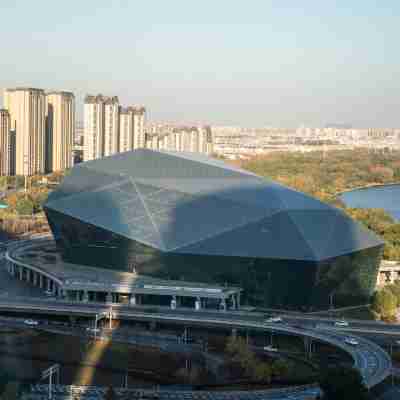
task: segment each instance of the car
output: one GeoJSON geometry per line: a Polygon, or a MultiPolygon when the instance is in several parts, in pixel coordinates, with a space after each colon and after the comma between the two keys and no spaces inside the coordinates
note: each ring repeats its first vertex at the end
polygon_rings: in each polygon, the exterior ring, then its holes
{"type": "Polygon", "coordinates": [[[276,352],[279,350],[271,345],[268,346],[265,346],[263,347],[264,351],[275,352],[276,352]]]}
{"type": "Polygon", "coordinates": [[[340,327],[348,327],[349,325],[349,323],[348,322],[344,320],[339,320],[341,321],[336,321],[334,324],[335,326],[340,327]]]}
{"type": "Polygon", "coordinates": [[[52,296],[55,294],[50,290],[46,290],[45,293],[46,296],[52,296]]]}
{"type": "Polygon", "coordinates": [[[100,329],[98,328],[88,327],[87,326],[86,331],[92,333],[96,333],[100,332],[100,329]]]}
{"type": "Polygon", "coordinates": [[[359,343],[356,339],[348,337],[344,339],[345,343],[353,346],[357,346],[359,343]]]}
{"type": "Polygon", "coordinates": [[[273,317],[270,317],[264,321],[267,323],[279,323],[283,321],[281,317],[277,316],[273,317]]]}
{"type": "Polygon", "coordinates": [[[31,319],[26,319],[25,321],[24,319],[24,324],[32,326],[35,326],[39,325],[39,322],[35,320],[31,319]]]}

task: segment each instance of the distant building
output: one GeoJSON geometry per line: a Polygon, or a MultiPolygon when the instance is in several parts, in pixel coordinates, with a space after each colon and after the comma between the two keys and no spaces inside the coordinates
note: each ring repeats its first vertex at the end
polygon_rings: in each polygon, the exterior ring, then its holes
{"type": "Polygon", "coordinates": [[[145,119],[146,111],[145,107],[132,107],[133,117],[133,128],[134,140],[133,149],[144,148],[146,143],[145,128],[145,119]]]}
{"type": "Polygon", "coordinates": [[[84,153],[83,157],[84,161],[87,161],[103,157],[104,153],[104,98],[102,95],[94,96],[89,95],[85,97],[84,106],[84,153]]]}
{"type": "Polygon", "coordinates": [[[88,95],[85,99],[84,112],[84,161],[96,159],[122,152],[145,147],[146,143],[145,128],[145,108],[132,106],[125,108],[120,107],[118,97],[106,97],[101,95],[95,96],[88,95]]]}
{"type": "Polygon", "coordinates": [[[130,108],[121,108],[119,115],[119,151],[122,152],[133,150],[134,142],[133,118],[133,110],[130,108]]]}
{"type": "Polygon", "coordinates": [[[104,99],[104,156],[109,156],[115,154],[119,152],[119,101],[117,96],[113,96],[104,99]]]}
{"type": "Polygon", "coordinates": [[[188,127],[176,127],[172,129],[167,125],[165,131],[162,126],[150,126],[146,141],[146,148],[154,150],[161,150],[179,152],[187,152],[207,154],[211,154],[213,151],[213,140],[210,126],[188,127]]]}
{"type": "Polygon", "coordinates": [[[8,111],[4,109],[0,109],[0,175],[10,175],[10,117],[8,111]]]}
{"type": "Polygon", "coordinates": [[[74,94],[70,92],[56,91],[47,93],[47,109],[46,132],[46,172],[61,171],[72,167],[72,150],[75,125],[75,101],[74,94]]]}
{"type": "Polygon", "coordinates": [[[4,104],[10,115],[10,122],[11,128],[15,133],[15,174],[20,175],[28,175],[41,174],[45,172],[45,131],[46,109],[46,99],[44,90],[35,88],[17,88],[13,89],[6,89],[4,93],[4,104]]]}

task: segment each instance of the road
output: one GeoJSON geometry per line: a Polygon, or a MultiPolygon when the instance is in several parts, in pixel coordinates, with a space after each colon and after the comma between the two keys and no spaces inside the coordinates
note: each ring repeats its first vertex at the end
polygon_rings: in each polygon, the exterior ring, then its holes
{"type": "MultiPolygon", "coordinates": [[[[238,312],[221,312],[204,310],[200,311],[186,309],[178,310],[163,309],[158,312],[147,312],[142,308],[123,305],[113,305],[113,311],[118,319],[132,319],[136,320],[173,322],[181,324],[220,327],[228,329],[236,328],[248,330],[273,332],[304,336],[311,339],[329,343],[344,350],[353,357],[355,367],[359,369],[367,387],[373,387],[391,374],[391,360],[387,353],[372,341],[360,337],[356,337],[349,333],[343,333],[332,328],[332,320],[310,316],[309,317],[283,316],[285,323],[265,323],[265,314],[238,312]],[[356,346],[345,344],[344,337],[353,337],[360,343],[356,346]]],[[[56,300],[51,300],[29,295],[18,296],[8,292],[6,297],[0,297],[0,310],[28,312],[34,314],[82,315],[94,317],[98,313],[108,311],[110,307],[105,304],[83,303],[74,303],[56,300]]],[[[371,329],[371,326],[384,330],[387,326],[378,324],[353,321],[350,327],[354,329],[371,329]]],[[[395,331],[397,327],[388,327],[388,329],[395,331]]],[[[301,397],[301,392],[296,394],[301,397]]]]}
{"type": "MultiPolygon", "coordinates": [[[[113,305],[114,316],[119,319],[150,321],[176,322],[180,324],[222,327],[229,329],[233,328],[260,331],[271,331],[309,337],[311,339],[329,343],[344,350],[352,356],[355,362],[355,367],[359,369],[367,386],[371,387],[382,381],[390,374],[391,362],[389,356],[378,346],[365,338],[355,337],[360,345],[354,346],[346,344],[341,333],[320,329],[302,328],[284,324],[266,324],[257,318],[252,319],[249,315],[245,319],[233,314],[227,315],[220,313],[216,317],[206,312],[186,311],[174,310],[174,313],[150,313],[131,307],[123,305],[113,305]]],[[[94,317],[96,314],[108,311],[109,307],[104,304],[93,304],[69,303],[52,300],[31,299],[28,304],[26,300],[8,297],[0,299],[0,310],[18,310],[35,314],[82,315],[94,317]]]]}

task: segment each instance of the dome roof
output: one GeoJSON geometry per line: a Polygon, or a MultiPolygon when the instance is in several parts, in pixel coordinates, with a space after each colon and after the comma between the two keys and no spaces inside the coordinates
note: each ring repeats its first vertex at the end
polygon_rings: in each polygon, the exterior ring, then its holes
{"type": "Polygon", "coordinates": [[[380,246],[384,243],[372,233],[337,209],[299,192],[222,162],[198,154],[157,151],[140,149],[77,165],[49,197],[45,207],[166,252],[194,254],[320,261],[372,247],[380,246]]]}

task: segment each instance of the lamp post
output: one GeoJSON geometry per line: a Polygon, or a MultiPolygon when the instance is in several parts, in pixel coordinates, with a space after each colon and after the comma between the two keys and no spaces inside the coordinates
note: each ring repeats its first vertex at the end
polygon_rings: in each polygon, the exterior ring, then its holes
{"type": "MultiPolygon", "coordinates": [[[[110,312],[108,312],[104,311],[104,312],[96,314],[95,316],[94,331],[94,339],[97,340],[98,323],[101,319],[106,318],[110,316],[110,312]]],[[[111,321],[110,324],[111,326],[111,321]]]]}
{"type": "Polygon", "coordinates": [[[59,375],[60,364],[59,366],[59,364],[55,364],[53,365],[44,371],[42,373],[42,379],[49,378],[48,396],[49,400],[53,399],[52,398],[52,378],[53,374],[57,374],[57,382],[58,384],[60,379],[59,375]]]}
{"type": "MultiPolygon", "coordinates": [[[[390,354],[391,360],[393,357],[393,346],[399,346],[400,344],[400,340],[397,340],[393,342],[390,342],[390,354]]],[[[394,386],[394,377],[395,379],[394,373],[394,369],[392,364],[391,369],[391,378],[392,386],[394,386]]]]}
{"type": "Polygon", "coordinates": [[[334,291],[332,291],[329,295],[329,304],[330,310],[333,310],[334,308],[334,301],[333,303],[334,295],[334,291]]]}

